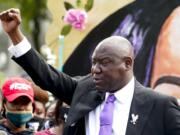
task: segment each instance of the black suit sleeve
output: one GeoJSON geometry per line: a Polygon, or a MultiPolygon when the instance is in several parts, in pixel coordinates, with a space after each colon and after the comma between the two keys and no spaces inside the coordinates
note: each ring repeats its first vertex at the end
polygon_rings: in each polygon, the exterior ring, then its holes
{"type": "Polygon", "coordinates": [[[42,58],[35,50],[32,49],[22,56],[17,58],[13,57],[12,59],[17,63],[26,71],[36,84],[40,86],[41,88],[49,91],[55,95],[57,97],[68,104],[70,104],[72,99],[73,94],[77,84],[77,81],[69,76],[56,70],[56,69],[46,63],[42,58]]]}
{"type": "Polygon", "coordinates": [[[178,104],[176,100],[177,99],[171,98],[169,98],[171,99],[167,101],[165,105],[166,106],[165,109],[164,114],[165,112],[165,119],[164,117],[165,123],[165,130],[167,135],[180,135],[180,106],[178,106],[178,104]]]}

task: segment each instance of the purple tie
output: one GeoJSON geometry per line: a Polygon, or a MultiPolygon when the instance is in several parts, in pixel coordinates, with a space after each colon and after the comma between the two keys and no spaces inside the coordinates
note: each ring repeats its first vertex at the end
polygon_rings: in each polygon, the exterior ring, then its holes
{"type": "Polygon", "coordinates": [[[105,103],[104,107],[100,114],[100,128],[99,135],[110,135],[112,134],[112,130],[113,114],[114,106],[114,102],[116,99],[114,95],[115,94],[110,94],[107,99],[105,103]]]}

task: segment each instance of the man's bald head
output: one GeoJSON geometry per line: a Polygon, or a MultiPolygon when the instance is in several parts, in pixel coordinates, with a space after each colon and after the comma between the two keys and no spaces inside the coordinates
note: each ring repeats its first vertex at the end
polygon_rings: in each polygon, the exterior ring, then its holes
{"type": "Polygon", "coordinates": [[[126,85],[129,82],[133,75],[133,71],[134,57],[133,48],[130,42],[126,39],[122,37],[118,36],[112,36],[110,37],[105,39],[98,44],[93,53],[92,58],[92,66],[91,70],[96,87],[98,89],[112,92],[120,89],[126,85]]]}
{"type": "Polygon", "coordinates": [[[134,53],[133,49],[134,50],[132,45],[126,38],[119,36],[113,36],[109,37],[101,41],[97,46],[95,50],[95,51],[100,49],[103,50],[107,49],[112,50],[114,50],[114,53],[117,53],[122,56],[128,56],[132,58],[133,60],[134,58],[134,53]]]}

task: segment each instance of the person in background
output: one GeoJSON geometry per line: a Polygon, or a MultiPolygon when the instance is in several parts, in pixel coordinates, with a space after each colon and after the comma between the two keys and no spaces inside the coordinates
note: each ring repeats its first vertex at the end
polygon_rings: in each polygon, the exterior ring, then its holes
{"type": "Polygon", "coordinates": [[[49,106],[47,107],[46,114],[46,120],[47,120],[45,124],[45,129],[48,129],[54,127],[56,124],[57,126],[57,118],[59,118],[59,116],[57,112],[57,110],[60,110],[57,108],[61,108],[59,107],[64,108],[69,108],[69,106],[65,103],[57,99],[55,99],[55,100],[51,102],[49,106]]]}
{"type": "Polygon", "coordinates": [[[172,96],[176,98],[177,98],[179,106],[180,106],[180,77],[176,76],[165,76],[161,77],[155,82],[154,89],[157,92],[162,93],[167,95],[172,96]]]}
{"type": "Polygon", "coordinates": [[[54,118],[53,125],[49,128],[43,131],[38,131],[40,132],[35,133],[35,135],[63,135],[63,131],[64,127],[67,117],[69,108],[67,106],[63,106],[63,105],[62,101],[58,100],[56,103],[54,112],[54,118]]]}
{"type": "Polygon", "coordinates": [[[34,83],[30,77],[31,76],[29,76],[25,73],[21,75],[21,77],[31,82],[33,90],[34,90],[34,96],[35,94],[34,98],[35,102],[35,107],[36,107],[34,112],[34,116],[40,118],[44,119],[46,115],[46,108],[45,106],[46,104],[49,100],[49,96],[47,91],[45,90],[43,90],[38,86],[34,83]]]}
{"type": "Polygon", "coordinates": [[[3,103],[3,115],[6,119],[6,124],[0,124],[0,129],[1,133],[2,131],[7,133],[7,135],[33,135],[34,133],[33,131],[26,128],[26,123],[33,117],[34,101],[34,92],[30,82],[22,78],[18,77],[12,77],[5,81],[2,87],[3,103]]]}
{"type": "Polygon", "coordinates": [[[55,100],[50,103],[47,107],[46,110],[46,114],[45,118],[48,119],[54,119],[55,117],[55,108],[58,101],[56,98],[55,100]]]}
{"type": "Polygon", "coordinates": [[[35,107],[34,114],[33,112],[34,117],[28,122],[26,126],[28,127],[26,128],[29,128],[35,131],[39,131],[44,129],[45,127],[45,125],[44,125],[46,121],[47,121],[45,117],[46,113],[46,110],[45,105],[48,101],[49,97],[48,96],[48,92],[44,90],[43,90],[35,84],[30,80],[30,81],[32,84],[32,86],[34,91],[35,99],[34,97],[35,102],[34,100],[35,107]]]}
{"type": "Polygon", "coordinates": [[[35,96],[35,104],[36,108],[34,114],[34,116],[44,119],[46,115],[46,108],[45,106],[49,99],[49,96],[47,91],[41,89],[40,87],[33,83],[32,86],[34,90],[35,96]]]}
{"type": "Polygon", "coordinates": [[[0,13],[0,18],[2,22],[4,31],[7,33],[13,44],[8,50],[13,54],[13,58],[31,77],[41,88],[51,91],[55,95],[61,100],[71,106],[70,107],[64,131],[66,135],[130,135],[180,135],[180,109],[178,105],[177,100],[173,97],[162,95],[149,88],[144,87],[135,79],[133,70],[134,64],[134,51],[130,42],[126,39],[120,36],[112,36],[105,39],[99,43],[93,52],[91,60],[92,62],[91,69],[91,73],[79,79],[75,79],[65,74],[58,71],[44,61],[31,46],[30,44],[20,30],[19,25],[21,22],[21,17],[19,9],[10,9],[0,13]]]}

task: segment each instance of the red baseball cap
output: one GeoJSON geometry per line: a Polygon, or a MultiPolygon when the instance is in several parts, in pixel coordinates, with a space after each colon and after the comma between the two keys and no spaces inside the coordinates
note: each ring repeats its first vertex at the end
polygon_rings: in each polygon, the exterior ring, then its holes
{"type": "Polygon", "coordinates": [[[25,79],[18,77],[13,77],[5,81],[2,87],[2,93],[5,98],[10,102],[11,102],[18,98],[18,97],[25,96],[29,98],[33,103],[34,101],[34,92],[30,82],[25,79]]]}

